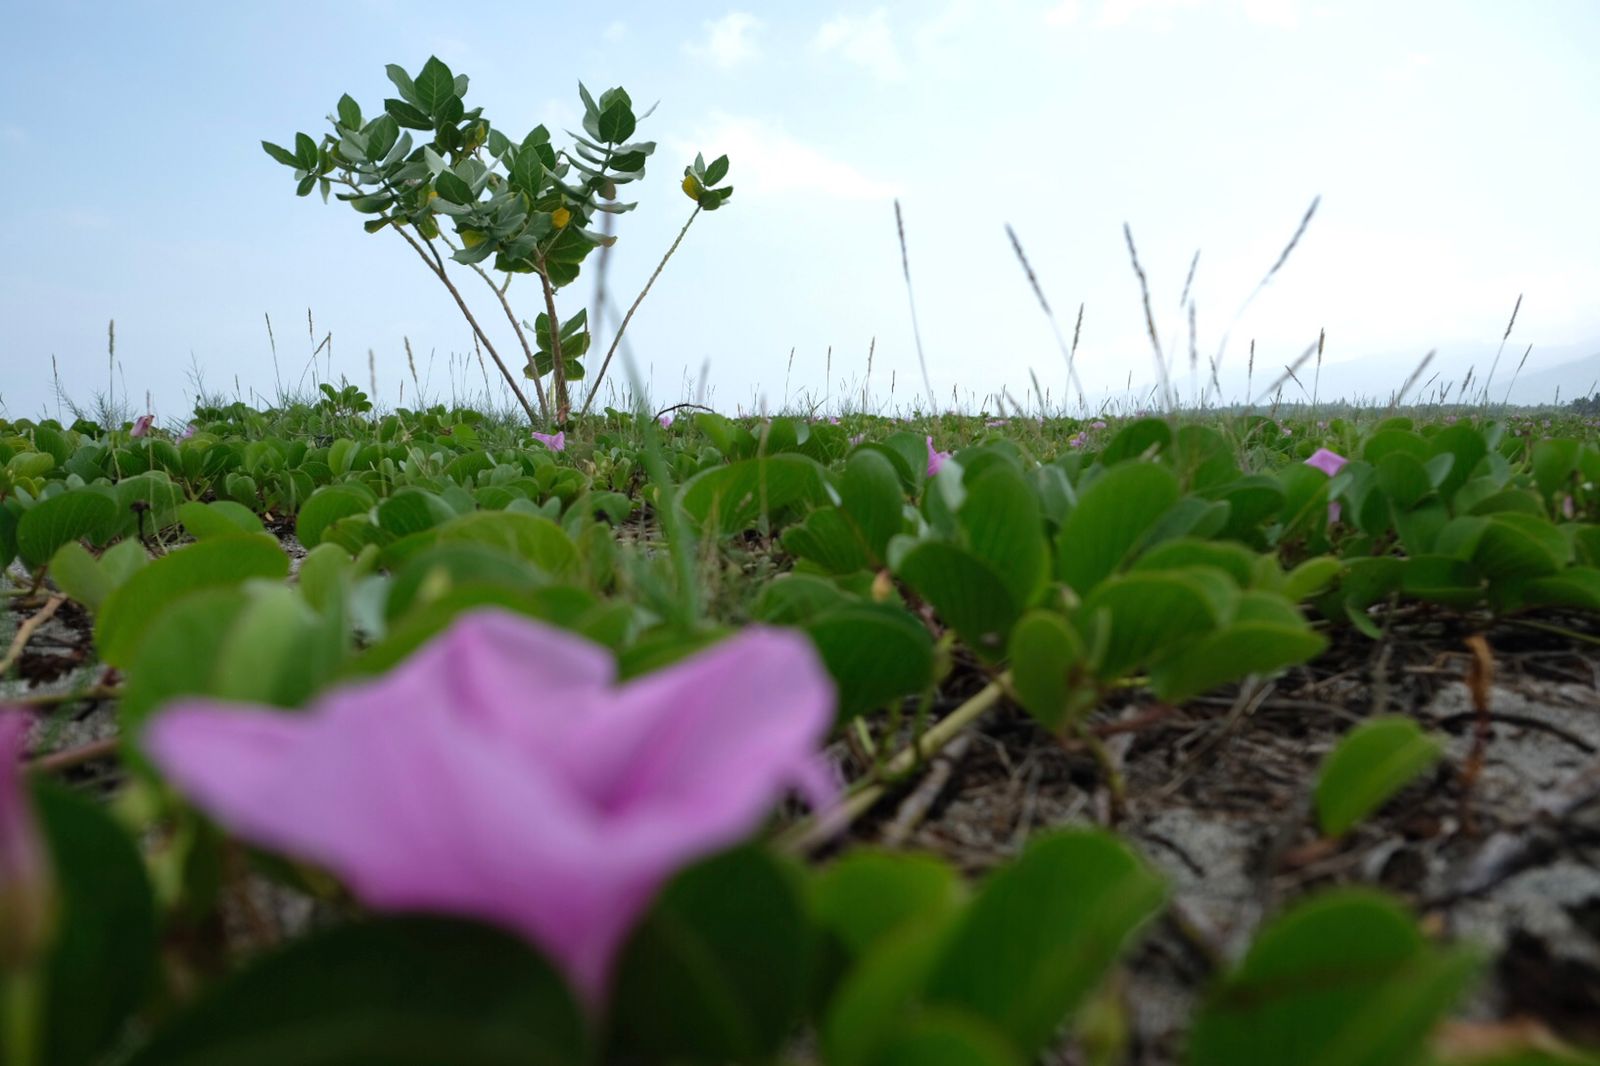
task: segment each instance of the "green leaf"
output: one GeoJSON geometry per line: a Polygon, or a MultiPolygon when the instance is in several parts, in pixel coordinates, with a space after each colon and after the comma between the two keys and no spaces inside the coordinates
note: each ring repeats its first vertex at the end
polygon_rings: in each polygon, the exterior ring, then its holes
{"type": "Polygon", "coordinates": [[[415,80],[416,105],[432,117],[439,118],[450,100],[456,97],[454,76],[447,65],[431,55],[415,80]]]}
{"type": "Polygon", "coordinates": [[[729,158],[724,154],[712,161],[705,169],[703,185],[712,186],[723,180],[729,170],[729,158]]]}
{"type": "Polygon", "coordinates": [[[1469,950],[1436,948],[1424,941],[1412,919],[1392,900],[1368,890],[1336,890],[1301,903],[1259,934],[1242,964],[1214,990],[1196,1018],[1186,1062],[1195,1066],[1405,1066],[1418,1061],[1428,1034],[1478,972],[1478,958],[1469,950]]]}
{"type": "Polygon", "coordinates": [[[177,516],[189,533],[198,540],[216,537],[265,531],[260,518],[248,508],[232,500],[218,500],[207,503],[193,501],[182,504],[177,510],[177,516]]]}
{"type": "Polygon", "coordinates": [[[787,453],[759,459],[748,459],[704,471],[683,483],[681,500],[684,510],[700,524],[713,526],[725,535],[749,528],[790,506],[824,501],[828,496],[822,467],[812,459],[799,454],[787,453]]]}
{"type": "Polygon", "coordinates": [[[340,124],[350,130],[360,131],[362,125],[362,118],[360,108],[356,101],[348,94],[342,94],[337,104],[336,109],[340,124]]]}
{"type": "Polygon", "coordinates": [[[1023,616],[1012,631],[1008,652],[1011,663],[1013,687],[1024,708],[1049,731],[1059,734],[1075,711],[1085,710],[1096,694],[1092,687],[1078,684],[1078,675],[1086,665],[1082,640],[1061,616],[1047,610],[1034,610],[1023,616]]]}
{"type": "Polygon", "coordinates": [[[938,915],[952,915],[966,900],[965,884],[947,864],[929,856],[865,849],[851,852],[813,875],[809,887],[809,906],[819,928],[829,933],[851,958],[861,958],[891,934],[911,923],[935,920],[938,915]]]}
{"type": "Polygon", "coordinates": [[[626,142],[636,130],[636,120],[628,103],[624,100],[613,102],[601,112],[598,122],[598,139],[609,144],[618,144],[626,142]]]}
{"type": "Polygon", "coordinates": [[[49,560],[50,577],[60,589],[74,600],[93,611],[109,596],[114,587],[111,578],[101,568],[98,560],[75,540],[61,546],[49,560]]]}
{"type": "Polygon", "coordinates": [[[299,159],[292,153],[278,145],[264,140],[260,142],[265,152],[276,161],[292,168],[301,169],[299,159]]]}
{"type": "Polygon", "coordinates": [[[114,498],[105,492],[88,487],[66,491],[42,499],[23,512],[16,528],[17,553],[25,564],[35,568],[47,561],[61,546],[104,529],[118,520],[118,509],[114,498]]]}
{"type": "Polygon", "coordinates": [[[243,534],[233,537],[214,538],[171,552],[141,569],[109,595],[95,623],[95,643],[104,661],[126,669],[148,630],[149,619],[181,596],[200,589],[238,585],[254,577],[280,581],[288,574],[288,559],[273,537],[243,534]]]}
{"type": "Polygon", "coordinates": [[[1270,675],[1289,666],[1309,661],[1327,647],[1327,639],[1309,628],[1289,602],[1269,593],[1244,592],[1234,620],[1216,632],[1203,637],[1151,669],[1150,685],[1160,699],[1178,704],[1222,685],[1242,680],[1249,675],[1270,675]]]}
{"type": "Polygon", "coordinates": [[[1218,589],[1232,586],[1219,571],[1193,567],[1188,570],[1122,574],[1101,583],[1083,602],[1075,616],[1086,645],[1103,649],[1095,668],[1101,678],[1109,680],[1175,651],[1179,646],[1200,640],[1214,630],[1227,613],[1228,604],[1217,600],[1218,589]],[[1218,587],[1207,577],[1208,572],[1225,583],[1218,587]]]}
{"type": "Polygon", "coordinates": [[[444,170],[434,177],[434,186],[441,198],[453,204],[464,205],[471,204],[475,199],[471,188],[465,181],[449,170],[444,170]]]}
{"type": "Polygon", "coordinates": [[[1517,513],[1499,513],[1489,516],[1470,558],[1490,580],[1533,578],[1554,574],[1570,562],[1573,554],[1573,545],[1559,529],[1542,517],[1517,513]]]}
{"type": "Polygon", "coordinates": [[[550,577],[561,578],[577,572],[579,561],[576,546],[556,522],[541,516],[508,510],[495,512],[472,512],[461,515],[429,530],[405,538],[384,549],[380,556],[381,565],[392,568],[411,559],[436,544],[465,542],[490,546],[516,559],[526,560],[550,577]]]}
{"type": "Polygon", "coordinates": [[[305,171],[316,171],[320,160],[320,153],[316,143],[308,134],[297,132],[295,137],[296,145],[295,158],[299,169],[305,171]]]}
{"type": "Polygon", "coordinates": [[[1134,461],[1112,467],[1081,494],[1078,504],[1062,524],[1057,543],[1057,565],[1059,577],[1081,597],[1087,595],[1094,587],[1117,570],[1138,545],[1143,534],[1179,499],[1179,488],[1175,476],[1162,465],[1134,461]]]}
{"type": "Polygon", "coordinates": [[[389,1066],[573,1066],[590,1061],[583,1021],[574,1000],[555,970],[517,937],[470,922],[435,917],[394,917],[348,925],[312,935],[256,962],[205,997],[161,1031],[131,1059],[129,1066],[348,1066],[358,1062],[389,1066]]]}
{"type": "Polygon", "coordinates": [[[1049,553],[1038,499],[1029,482],[1009,463],[995,462],[965,480],[966,497],[957,514],[970,551],[1001,578],[1015,603],[1027,607],[1038,595],[1049,576],[1049,553]]]}
{"type": "Polygon", "coordinates": [[[1376,475],[1378,486],[1396,506],[1403,509],[1412,507],[1432,490],[1432,484],[1428,474],[1420,460],[1408,452],[1396,451],[1385,455],[1376,464],[1376,475]]]}
{"type": "Polygon", "coordinates": [[[1071,829],[1034,840],[1015,863],[994,873],[958,925],[926,989],[926,1003],[961,1008],[997,1027],[1028,1060],[1035,1056],[1096,988],[1126,948],[1137,930],[1154,916],[1166,898],[1163,882],[1124,844],[1108,832],[1071,829]]]}
{"type": "MultiPolygon", "coordinates": [[[[39,778],[33,785],[34,806],[50,855],[58,895],[54,942],[42,966],[44,1012],[40,1026],[39,1066],[74,1066],[104,1060],[130,1013],[141,1003],[156,971],[157,935],[155,907],[139,850],[98,801],[39,778]]],[[[0,1062],[16,1062],[6,1045],[10,1027],[0,1025],[0,1062]]],[[[0,1002],[9,997],[11,976],[0,969],[0,1002]]]]}
{"type": "Polygon", "coordinates": [[[996,661],[1003,657],[1008,637],[1022,610],[1022,605],[1015,600],[1004,579],[986,564],[964,549],[945,542],[928,540],[917,543],[898,560],[895,573],[934,607],[942,621],[956,630],[968,647],[985,659],[996,661]]]}
{"type": "Polygon", "coordinates": [[[612,1026],[618,1046],[608,1060],[685,1061],[714,1063],[761,1060],[773,1056],[798,1020],[806,993],[806,973],[813,946],[795,872],[762,850],[746,846],[693,866],[669,884],[621,953],[612,1000],[612,1026]]]}
{"type": "Polygon", "coordinates": [[[413,104],[419,103],[414,84],[409,74],[403,67],[392,63],[385,66],[386,75],[395,86],[403,99],[413,104]]]}
{"type": "Polygon", "coordinates": [[[347,516],[364,514],[373,508],[374,496],[371,490],[356,481],[323,486],[316,490],[301,508],[296,520],[296,537],[309,550],[322,542],[324,531],[336,521],[347,516]]]}
{"type": "Polygon", "coordinates": [[[1316,788],[1316,806],[1323,833],[1331,838],[1344,835],[1437,761],[1443,749],[1437,740],[1426,735],[1414,719],[1397,715],[1369,718],[1345,736],[1323,762],[1316,788]]]}
{"type": "Polygon", "coordinates": [[[887,605],[857,604],[829,612],[806,627],[838,689],[837,717],[840,722],[881,706],[896,698],[919,693],[933,682],[934,645],[926,628],[901,608],[887,605]]]}

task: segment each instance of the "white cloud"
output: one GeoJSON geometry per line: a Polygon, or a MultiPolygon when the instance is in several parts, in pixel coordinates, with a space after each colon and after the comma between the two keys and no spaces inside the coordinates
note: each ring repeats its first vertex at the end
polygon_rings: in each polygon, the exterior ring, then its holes
{"type": "Polygon", "coordinates": [[[754,38],[764,24],[756,16],[744,11],[732,11],[719,19],[706,21],[703,26],[706,35],[704,41],[687,43],[685,49],[690,55],[707,59],[722,69],[731,69],[759,58],[761,50],[754,38]]]}
{"type": "Polygon", "coordinates": [[[1284,29],[1293,29],[1298,26],[1299,20],[1298,0],[1239,0],[1239,5],[1242,13],[1247,20],[1263,25],[1284,29]]]}
{"type": "Polygon", "coordinates": [[[1058,27],[1065,27],[1075,25],[1082,16],[1082,5],[1080,0],[1059,0],[1045,12],[1044,19],[1047,25],[1058,27]]]}
{"type": "MultiPolygon", "coordinates": [[[[1292,30],[1299,25],[1300,0],[1104,0],[1096,24],[1102,28],[1134,27],[1164,32],[1175,30],[1179,14],[1204,11],[1237,15],[1254,24],[1292,30]]],[[[1077,18],[1077,0],[1066,0],[1046,12],[1046,22],[1077,18]]]]}
{"type": "Polygon", "coordinates": [[[702,150],[708,159],[727,153],[731,162],[729,180],[738,190],[739,197],[800,193],[817,194],[844,200],[884,200],[900,194],[897,186],[865,174],[848,162],[831,157],[825,151],[792,137],[774,123],[755,118],[715,114],[708,126],[695,130],[692,140],[674,143],[676,154],[686,156],[702,150]]]}
{"type": "Polygon", "coordinates": [[[879,7],[866,16],[839,15],[821,26],[814,40],[814,46],[819,52],[835,54],[867,70],[883,80],[894,81],[905,77],[906,70],[892,31],[886,9],[879,7]]]}

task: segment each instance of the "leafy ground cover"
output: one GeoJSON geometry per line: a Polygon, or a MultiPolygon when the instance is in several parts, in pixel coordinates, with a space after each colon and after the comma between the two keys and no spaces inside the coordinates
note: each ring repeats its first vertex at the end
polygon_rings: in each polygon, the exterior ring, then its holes
{"type": "Polygon", "coordinates": [[[1600,1041],[1600,823],[1600,450],[1592,418],[1373,413],[1339,420],[1229,412],[1097,420],[967,417],[731,420],[707,411],[605,412],[548,436],[463,408],[375,412],[356,389],[273,410],[203,404],[188,427],[0,422],[0,548],[9,605],[0,743],[0,1060],[19,1063],[326,1062],[1574,1063],[1600,1041]]]}

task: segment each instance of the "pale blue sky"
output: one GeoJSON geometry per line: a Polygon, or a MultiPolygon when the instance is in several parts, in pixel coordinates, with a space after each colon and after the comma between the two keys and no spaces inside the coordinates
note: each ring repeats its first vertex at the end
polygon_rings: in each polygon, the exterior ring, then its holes
{"type": "MultiPolygon", "coordinates": [[[[536,123],[576,127],[576,81],[662,103],[640,134],[660,141],[635,214],[622,217],[611,284],[629,300],[691,208],[675,187],[694,150],[730,154],[736,194],[726,211],[701,218],[629,331],[657,399],[671,403],[707,361],[718,406],[783,405],[785,395],[858,393],[874,337],[873,393],[905,403],[920,391],[890,201],[902,198],[924,341],[936,393],[975,399],[1002,386],[1023,399],[1032,368],[1059,399],[1064,366],[1003,233],[1013,223],[1063,324],[1087,303],[1079,366],[1093,396],[1154,375],[1121,225],[1130,222],[1151,281],[1161,336],[1188,347],[1177,297],[1193,250],[1202,249],[1195,290],[1202,353],[1209,353],[1317,193],[1323,203],[1302,245],[1233,331],[1230,367],[1255,336],[1264,365],[1290,359],[1326,326],[1330,362],[1373,357],[1371,391],[1386,392],[1427,348],[1464,360],[1497,342],[1517,293],[1526,294],[1512,347],[1535,344],[1529,372],[1600,347],[1600,4],[1590,0],[942,0],[873,4],[427,4],[370,0],[348,4],[14,3],[6,16],[12,54],[0,72],[0,158],[11,185],[0,206],[0,397],[13,417],[52,411],[51,354],[70,393],[84,400],[106,380],[105,323],[115,317],[124,387],[174,421],[189,411],[191,352],[211,388],[273,390],[264,312],[273,316],[283,377],[297,382],[307,357],[306,308],[334,339],[332,370],[366,387],[372,348],[383,402],[398,400],[408,335],[437,398],[449,399],[447,356],[471,345],[452,303],[392,234],[365,235],[348,207],[294,197],[290,176],[257,146],[321,130],[341,91],[373,110],[390,90],[382,65],[393,60],[414,71],[433,52],[473,79],[469,99],[515,137],[536,123]]],[[[570,312],[590,298],[583,281],[563,301],[570,312]]]]}

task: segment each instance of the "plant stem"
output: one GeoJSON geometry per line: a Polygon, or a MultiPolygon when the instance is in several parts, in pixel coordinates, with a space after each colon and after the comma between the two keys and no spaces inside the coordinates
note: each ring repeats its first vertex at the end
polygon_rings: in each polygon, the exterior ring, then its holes
{"type": "Polygon", "coordinates": [[[834,837],[871,809],[888,790],[891,783],[940,750],[996,704],[1010,681],[1009,672],[989,684],[908,744],[884,765],[881,773],[858,781],[850,788],[844,801],[832,810],[801,821],[780,836],[775,843],[782,851],[801,856],[834,837]]]}
{"type": "Polygon", "coordinates": [[[449,291],[462,313],[504,377],[513,394],[525,411],[531,423],[541,421],[491,341],[477,321],[464,299],[447,275],[442,260],[430,242],[426,246],[432,253],[432,260],[421,244],[397,225],[391,224],[391,228],[410,244],[428,268],[449,291]]]}
{"type": "Polygon", "coordinates": [[[560,336],[560,323],[554,303],[554,287],[550,280],[544,259],[539,259],[537,266],[545,299],[552,364],[552,399],[555,406],[555,418],[558,426],[565,423],[570,413],[570,400],[567,387],[564,359],[561,349],[560,336]]]}
{"type": "Polygon", "coordinates": [[[702,209],[697,205],[624,317],[609,347],[581,410],[585,414],[589,411],[612,359],[631,319],[670,259],[681,243],[693,222],[702,209]]]}
{"type": "Polygon", "coordinates": [[[525,354],[527,368],[534,386],[541,414],[547,420],[549,416],[549,406],[541,383],[538,376],[534,356],[520,323],[510,306],[505,294],[509,286],[511,276],[508,272],[505,286],[496,286],[486,271],[476,264],[471,264],[471,269],[478,274],[495,294],[525,354]]]}

